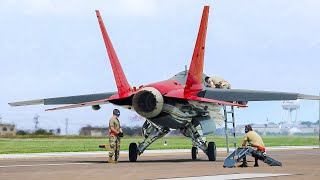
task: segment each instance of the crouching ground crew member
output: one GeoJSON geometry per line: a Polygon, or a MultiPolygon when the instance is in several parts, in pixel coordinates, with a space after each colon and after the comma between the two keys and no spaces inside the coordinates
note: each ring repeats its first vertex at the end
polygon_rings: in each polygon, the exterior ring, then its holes
{"type": "Polygon", "coordinates": [[[114,163],[118,161],[120,148],[120,137],[123,137],[123,132],[120,126],[119,118],[120,114],[120,112],[118,109],[114,109],[113,111],[113,115],[109,122],[109,132],[110,134],[109,139],[110,147],[108,163],[114,163]],[[115,159],[113,161],[113,157],[114,155],[115,159]]]}
{"type": "Polygon", "coordinates": [[[229,89],[231,89],[231,85],[224,79],[219,77],[206,77],[205,80],[205,82],[209,84],[211,88],[229,89]]]}
{"type": "MultiPolygon", "coordinates": [[[[245,133],[244,138],[242,143],[242,147],[245,147],[247,142],[248,142],[249,146],[252,146],[252,148],[258,151],[266,151],[264,150],[265,148],[264,143],[262,139],[259,134],[253,131],[251,126],[250,125],[246,125],[245,128],[245,133]]],[[[246,157],[244,157],[243,162],[239,167],[248,167],[246,159],[246,157]]],[[[255,162],[254,167],[259,167],[258,162],[258,157],[255,157],[255,162]]]]}

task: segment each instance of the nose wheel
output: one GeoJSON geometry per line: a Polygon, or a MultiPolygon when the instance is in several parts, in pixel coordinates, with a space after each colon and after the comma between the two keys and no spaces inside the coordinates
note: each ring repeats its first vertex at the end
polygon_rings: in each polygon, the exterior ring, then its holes
{"type": "Polygon", "coordinates": [[[216,146],[214,142],[210,142],[208,143],[207,154],[209,161],[216,161],[216,146]]]}
{"type": "Polygon", "coordinates": [[[130,162],[136,162],[138,154],[138,150],[137,145],[136,143],[130,143],[129,148],[129,158],[130,162]]]}

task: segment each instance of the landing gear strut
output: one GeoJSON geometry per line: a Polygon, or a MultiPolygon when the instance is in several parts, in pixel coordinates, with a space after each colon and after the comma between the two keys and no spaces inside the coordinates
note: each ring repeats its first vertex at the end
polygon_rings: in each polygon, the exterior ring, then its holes
{"type": "Polygon", "coordinates": [[[148,120],[147,119],[142,128],[142,135],[144,136],[144,140],[140,143],[139,142],[138,147],[136,143],[131,143],[129,147],[129,160],[132,162],[136,162],[137,158],[137,156],[142,154],[147,148],[149,146],[154,142],[159,139],[166,135],[166,134],[170,132],[170,129],[165,127],[157,126],[148,120]],[[147,141],[148,138],[151,133],[152,132],[157,132],[157,133],[151,140],[147,141]]]}
{"type": "Polygon", "coordinates": [[[192,147],[192,160],[198,159],[197,158],[197,147],[201,149],[208,157],[209,161],[215,161],[216,159],[216,146],[214,142],[209,142],[208,145],[203,140],[195,127],[190,122],[183,130],[182,128],[182,133],[187,137],[188,137],[192,140],[194,147],[192,147]]]}

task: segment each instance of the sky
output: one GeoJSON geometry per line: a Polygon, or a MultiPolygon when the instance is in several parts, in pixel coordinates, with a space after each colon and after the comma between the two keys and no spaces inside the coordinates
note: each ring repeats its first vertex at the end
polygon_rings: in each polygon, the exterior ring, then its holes
{"type": "MultiPolygon", "coordinates": [[[[114,105],[103,105],[100,111],[94,111],[89,107],[57,111],[45,112],[44,110],[53,106],[45,106],[9,107],[8,102],[114,91],[116,86],[94,10],[99,9],[109,34],[128,80],[132,86],[138,86],[166,79],[183,70],[185,65],[189,66],[204,4],[210,6],[210,10],[206,45],[204,73],[223,77],[231,83],[232,88],[294,92],[306,94],[318,95],[320,90],[320,61],[320,0],[241,0],[237,1],[231,0],[103,0],[0,0],[0,113],[3,122],[16,124],[19,129],[34,129],[33,116],[39,114],[39,127],[47,129],[61,128],[65,134],[65,118],[69,119],[69,133],[77,135],[80,128],[87,125],[98,126],[107,126],[114,105]]],[[[236,109],[236,124],[255,123],[265,124],[267,120],[278,123],[287,116],[281,109],[282,102],[249,102],[247,109],[236,109]]],[[[300,120],[305,121],[317,121],[319,110],[317,101],[301,101],[300,120]]],[[[122,123],[130,126],[143,124],[142,118],[136,118],[136,113],[120,108],[122,123]]]]}

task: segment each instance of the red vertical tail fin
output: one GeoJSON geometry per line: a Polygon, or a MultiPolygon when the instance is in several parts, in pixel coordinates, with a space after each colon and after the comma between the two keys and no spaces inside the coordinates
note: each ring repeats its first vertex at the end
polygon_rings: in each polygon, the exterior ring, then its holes
{"type": "Polygon", "coordinates": [[[209,6],[205,6],[203,10],[203,12],[200,25],[196,42],[193,54],[192,59],[188,73],[188,75],[185,88],[185,92],[195,91],[203,89],[202,88],[202,80],[203,72],[204,60],[205,44],[207,27],[209,11],[209,6]]]}
{"type": "Polygon", "coordinates": [[[125,94],[127,94],[132,91],[132,90],[127,80],[120,63],[112,44],[107,32],[100,14],[99,10],[95,10],[96,13],[100,27],[104,41],[106,48],[110,61],[112,68],[115,80],[117,85],[118,91],[119,96],[125,96],[125,94]]]}

